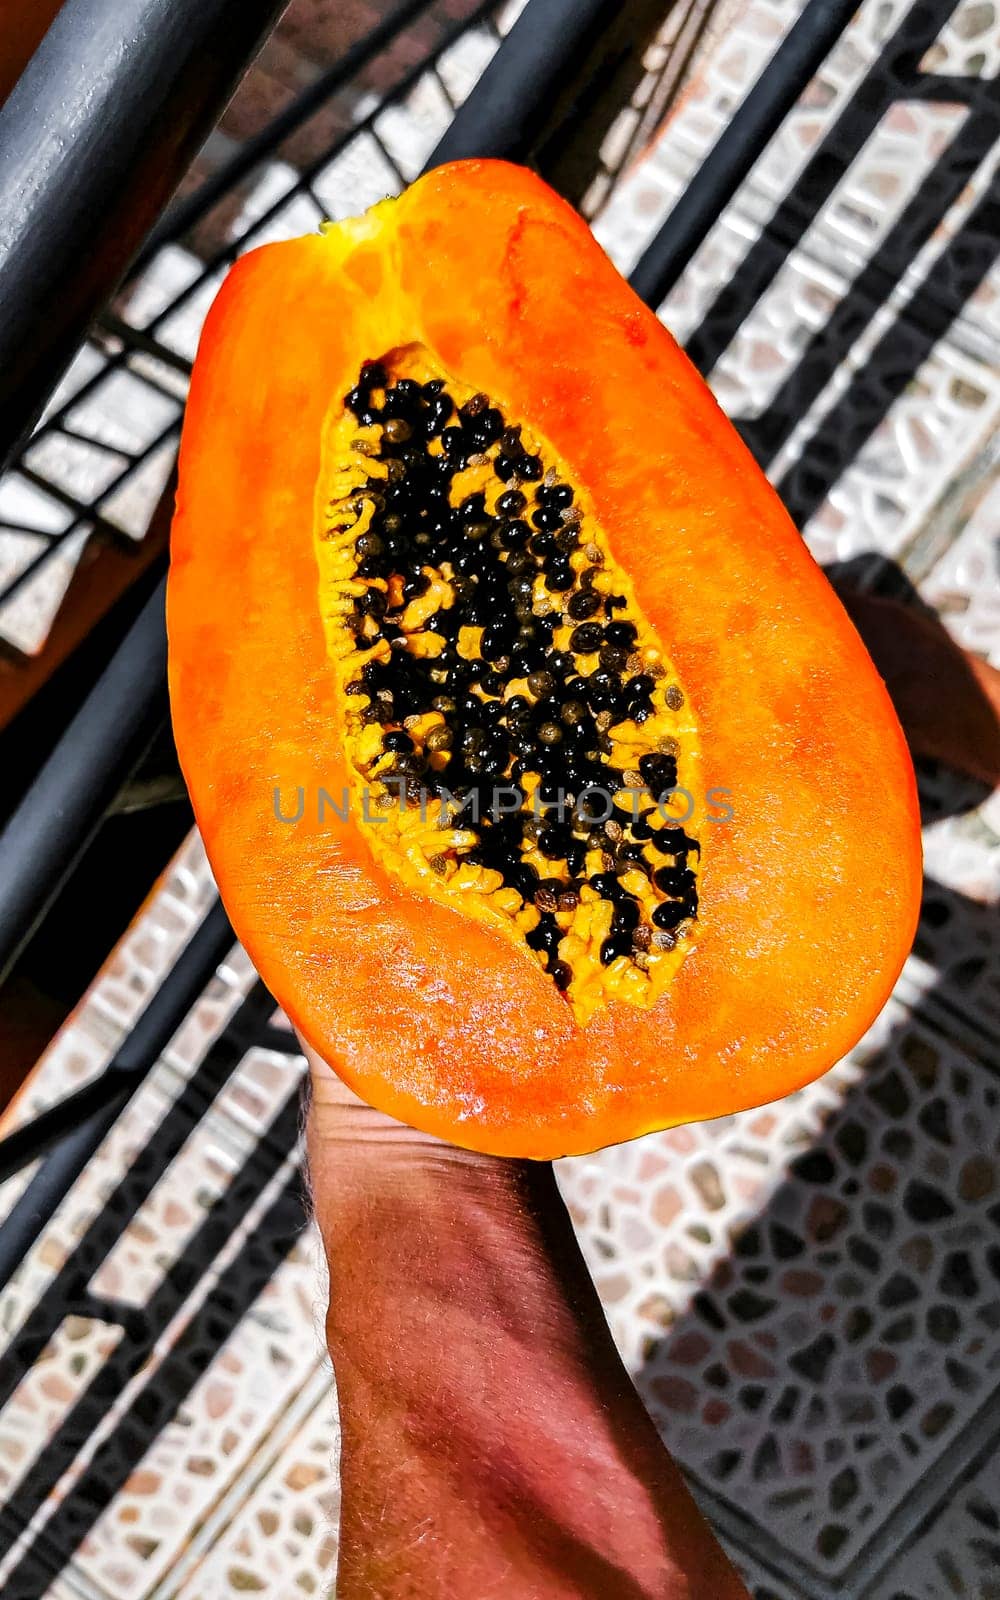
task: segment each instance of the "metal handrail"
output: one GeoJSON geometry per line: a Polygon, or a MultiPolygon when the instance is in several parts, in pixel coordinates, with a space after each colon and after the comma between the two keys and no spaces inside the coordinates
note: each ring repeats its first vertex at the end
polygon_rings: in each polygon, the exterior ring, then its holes
{"type": "Polygon", "coordinates": [[[92,837],[125,778],[133,770],[168,713],[166,685],[165,578],[161,579],[0,833],[0,983],[6,977],[92,837]]]}
{"type": "Polygon", "coordinates": [[[0,1228],[0,1291],[6,1285],[24,1255],[61,1202],[194,1005],[206,983],[232,946],[235,939],[221,903],[216,901],[99,1079],[52,1107],[8,1136],[0,1145],[0,1181],[48,1149],[38,1170],[0,1228]]]}
{"type": "Polygon", "coordinates": [[[220,114],[246,64],[285,5],[283,0],[86,0],[66,0],[0,114],[0,462],[6,462],[30,430],[98,311],[115,289],[140,244],[220,114]]]}
{"type": "Polygon", "coordinates": [[[811,0],[774,53],[636,265],[630,280],[634,289],[652,308],[660,306],[749,172],[852,19],[858,7],[858,0],[811,0]]]}
{"type": "Polygon", "coordinates": [[[459,108],[427,164],[428,168],[477,155],[516,159],[532,150],[552,105],[564,88],[575,58],[585,58],[598,36],[620,16],[620,0],[530,0],[476,85],[473,95],[459,108]]]}

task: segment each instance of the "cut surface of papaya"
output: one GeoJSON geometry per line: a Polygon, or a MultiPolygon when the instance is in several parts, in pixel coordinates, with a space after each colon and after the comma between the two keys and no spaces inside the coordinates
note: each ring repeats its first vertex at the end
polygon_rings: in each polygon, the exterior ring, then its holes
{"type": "Polygon", "coordinates": [[[177,746],[221,896],[257,969],[300,1032],[364,1098],[401,1119],[471,1148],[542,1159],[772,1100],[815,1077],[851,1048],[883,1005],[911,944],[921,889],[919,822],[911,764],[892,706],[856,632],[760,470],[671,336],[629,290],[578,217],[531,173],[499,162],[463,162],[437,170],[360,218],[244,256],[226,279],[203,330],[184,427],[168,596],[171,696],[177,746]]]}

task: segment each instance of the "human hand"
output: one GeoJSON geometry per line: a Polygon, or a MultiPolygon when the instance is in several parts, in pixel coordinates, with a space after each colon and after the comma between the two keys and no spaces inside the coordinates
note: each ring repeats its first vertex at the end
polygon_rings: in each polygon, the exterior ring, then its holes
{"type": "Polygon", "coordinates": [[[329,1261],[331,1285],[327,1335],[337,1377],[342,1429],[342,1509],[338,1600],[639,1600],[746,1600],[746,1594],[657,1435],[617,1355],[549,1165],[488,1157],[458,1149],[395,1122],[362,1103],[313,1052],[307,1051],[313,1081],[307,1148],[314,1206],[329,1261]]]}
{"type": "Polygon", "coordinates": [[[1000,782],[1000,672],[980,658],[959,648],[932,612],[837,584],[838,594],[886,684],[914,758],[931,758],[991,788],[1000,782]]]}

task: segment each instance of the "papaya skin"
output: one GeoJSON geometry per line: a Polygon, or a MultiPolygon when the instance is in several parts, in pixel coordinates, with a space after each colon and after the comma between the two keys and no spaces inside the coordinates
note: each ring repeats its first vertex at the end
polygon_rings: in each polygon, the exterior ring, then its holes
{"type": "Polygon", "coordinates": [[[438,169],[347,228],[251,251],[232,269],[205,323],[184,427],[168,596],[171,701],[178,751],[223,900],[257,969],[300,1032],[360,1096],[398,1119],[472,1149],[544,1160],[774,1100],[818,1076],[852,1047],[883,1006],[912,943],[921,889],[919,818],[911,762],[888,695],[848,617],[756,464],[669,333],[630,291],[574,212],[527,171],[497,162],[468,162],[438,169]],[[547,437],[589,496],[646,615],[667,646],[697,716],[703,791],[728,790],[731,822],[700,821],[706,845],[693,947],[652,1011],[612,1002],[581,1027],[540,967],[495,931],[408,888],[380,867],[355,822],[315,814],[320,787],[336,799],[347,782],[319,608],[313,544],[324,424],[366,359],[411,343],[547,437]],[[272,793],[280,788],[290,814],[300,786],[307,804],[294,826],[276,817],[272,793]]]}

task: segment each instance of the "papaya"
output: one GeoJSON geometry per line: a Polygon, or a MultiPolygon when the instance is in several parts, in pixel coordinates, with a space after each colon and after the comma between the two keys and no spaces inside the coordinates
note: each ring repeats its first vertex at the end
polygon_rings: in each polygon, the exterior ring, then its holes
{"type": "Polygon", "coordinates": [[[294,1025],[364,1099],[402,1120],[471,1149],[536,1159],[574,1153],[772,1100],[814,1078],[851,1048],[884,1004],[913,939],[922,878],[912,763],[885,689],[844,611],[766,479],[669,333],[628,288],[575,213],[526,169],[474,160],[441,167],[360,217],[244,255],[225,279],[202,333],[183,430],[168,596],[171,701],[177,748],[221,896],[253,962],[294,1025]]]}

